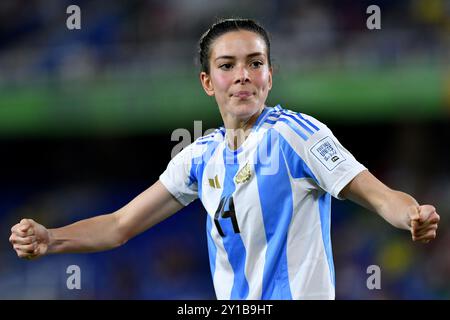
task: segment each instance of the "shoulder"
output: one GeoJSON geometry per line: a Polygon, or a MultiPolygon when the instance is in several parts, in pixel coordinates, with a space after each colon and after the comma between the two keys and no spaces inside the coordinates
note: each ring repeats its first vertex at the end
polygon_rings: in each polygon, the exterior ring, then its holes
{"type": "Polygon", "coordinates": [[[174,162],[178,162],[180,161],[185,162],[195,158],[203,157],[205,153],[209,150],[208,154],[213,153],[211,149],[215,149],[224,139],[225,134],[225,130],[223,127],[216,129],[212,132],[196,139],[195,141],[185,147],[173,157],[174,162]]]}
{"type": "Polygon", "coordinates": [[[278,105],[271,110],[271,111],[265,119],[263,126],[268,129],[272,129],[284,137],[295,137],[304,141],[308,141],[312,137],[321,135],[329,130],[327,126],[316,118],[310,115],[300,112],[293,111],[289,109],[285,109],[278,105]]]}
{"type": "Polygon", "coordinates": [[[208,144],[212,142],[220,142],[224,140],[225,134],[225,127],[221,127],[216,129],[212,132],[199,138],[194,141],[193,145],[198,145],[196,146],[208,144]]]}

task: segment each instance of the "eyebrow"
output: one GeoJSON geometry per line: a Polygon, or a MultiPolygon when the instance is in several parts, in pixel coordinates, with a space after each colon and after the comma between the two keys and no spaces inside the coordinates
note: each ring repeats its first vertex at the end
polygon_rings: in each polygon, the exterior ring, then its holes
{"type": "MultiPolygon", "coordinates": [[[[221,56],[220,56],[215,59],[215,61],[219,60],[220,59],[235,59],[235,56],[225,55],[221,56]]],[[[256,53],[252,53],[248,55],[247,54],[247,58],[251,58],[257,56],[264,56],[264,53],[258,52],[254,52],[256,53]]]]}

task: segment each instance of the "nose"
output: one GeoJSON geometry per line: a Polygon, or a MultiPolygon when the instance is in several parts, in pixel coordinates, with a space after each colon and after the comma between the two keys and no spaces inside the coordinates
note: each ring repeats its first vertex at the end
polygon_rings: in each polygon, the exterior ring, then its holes
{"type": "Polygon", "coordinates": [[[249,72],[245,66],[242,66],[237,68],[235,84],[239,84],[237,83],[244,84],[250,82],[249,72]]]}

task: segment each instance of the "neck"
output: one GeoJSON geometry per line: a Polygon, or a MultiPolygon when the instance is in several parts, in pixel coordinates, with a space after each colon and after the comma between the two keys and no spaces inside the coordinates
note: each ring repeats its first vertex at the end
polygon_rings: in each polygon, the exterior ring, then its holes
{"type": "Polygon", "coordinates": [[[263,106],[253,115],[246,119],[239,119],[231,117],[228,118],[224,117],[224,123],[226,128],[226,132],[227,142],[231,150],[237,150],[248,137],[254,124],[265,107],[263,106]]]}

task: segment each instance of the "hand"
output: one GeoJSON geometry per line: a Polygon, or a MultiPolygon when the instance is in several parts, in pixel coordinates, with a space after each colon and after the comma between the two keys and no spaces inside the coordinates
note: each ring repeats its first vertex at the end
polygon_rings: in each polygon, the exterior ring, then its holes
{"type": "Polygon", "coordinates": [[[49,231],[43,226],[30,219],[23,219],[11,228],[11,235],[9,240],[17,254],[19,258],[30,259],[35,259],[44,255],[47,253],[49,242],[49,231]]]}
{"type": "Polygon", "coordinates": [[[440,218],[436,211],[434,207],[430,205],[422,205],[415,208],[414,212],[411,214],[410,219],[411,219],[410,224],[411,228],[410,229],[412,236],[412,241],[420,241],[424,243],[428,243],[428,242],[436,237],[436,232],[440,218]]]}

